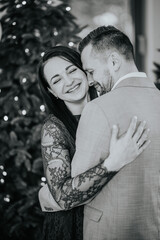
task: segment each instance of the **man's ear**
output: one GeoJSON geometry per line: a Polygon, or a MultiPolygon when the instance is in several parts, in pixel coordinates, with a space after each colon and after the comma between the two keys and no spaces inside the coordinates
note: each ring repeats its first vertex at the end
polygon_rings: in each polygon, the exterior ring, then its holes
{"type": "Polygon", "coordinates": [[[121,65],[122,61],[120,54],[116,52],[112,52],[110,56],[112,64],[112,66],[115,72],[118,71],[121,65]]]}

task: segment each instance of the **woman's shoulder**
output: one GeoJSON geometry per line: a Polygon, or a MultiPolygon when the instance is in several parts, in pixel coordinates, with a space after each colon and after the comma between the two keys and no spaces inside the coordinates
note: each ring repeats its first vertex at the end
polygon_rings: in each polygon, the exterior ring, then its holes
{"type": "Polygon", "coordinates": [[[42,141],[46,141],[45,142],[50,140],[51,141],[57,141],[63,143],[65,146],[67,142],[67,139],[71,138],[70,137],[70,135],[64,124],[55,116],[55,115],[51,114],[44,120],[44,123],[42,127],[41,135],[42,141]]]}
{"type": "Polygon", "coordinates": [[[45,118],[43,126],[54,126],[60,128],[66,128],[64,124],[63,124],[61,120],[59,120],[54,114],[50,114],[45,118]]]}

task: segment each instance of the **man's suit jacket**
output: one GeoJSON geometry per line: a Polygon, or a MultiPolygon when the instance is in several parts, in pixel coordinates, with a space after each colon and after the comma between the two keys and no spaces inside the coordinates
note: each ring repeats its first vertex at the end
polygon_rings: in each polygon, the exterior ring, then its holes
{"type": "Polygon", "coordinates": [[[134,161],[126,166],[113,177],[113,178],[89,204],[85,205],[84,214],[84,240],[140,240],[156,240],[160,239],[160,92],[150,80],[146,78],[128,78],[119,83],[114,90],[87,104],[82,114],[77,132],[76,151],[72,163],[72,176],[78,175],[98,163],[100,159],[104,159],[108,156],[112,125],[117,124],[120,130],[120,134],[123,134],[129,126],[132,117],[136,115],[139,120],[147,120],[147,125],[150,129],[150,138],[151,142],[148,148],[134,161]]]}

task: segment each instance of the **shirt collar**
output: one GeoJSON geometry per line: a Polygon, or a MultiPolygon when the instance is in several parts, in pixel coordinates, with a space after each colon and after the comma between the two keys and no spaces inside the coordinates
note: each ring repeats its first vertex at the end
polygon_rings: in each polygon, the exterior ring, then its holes
{"type": "Polygon", "coordinates": [[[115,88],[119,83],[125,79],[133,77],[136,77],[141,78],[142,76],[142,78],[146,77],[147,79],[147,75],[143,72],[133,72],[128,74],[127,74],[122,77],[116,82],[111,90],[111,91],[115,89],[115,88]]]}

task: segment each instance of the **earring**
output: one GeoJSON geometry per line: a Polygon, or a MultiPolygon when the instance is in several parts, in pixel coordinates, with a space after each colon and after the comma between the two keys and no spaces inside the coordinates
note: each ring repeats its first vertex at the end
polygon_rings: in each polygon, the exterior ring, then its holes
{"type": "Polygon", "coordinates": [[[90,87],[94,85],[94,81],[93,81],[89,83],[89,85],[90,87]]]}

